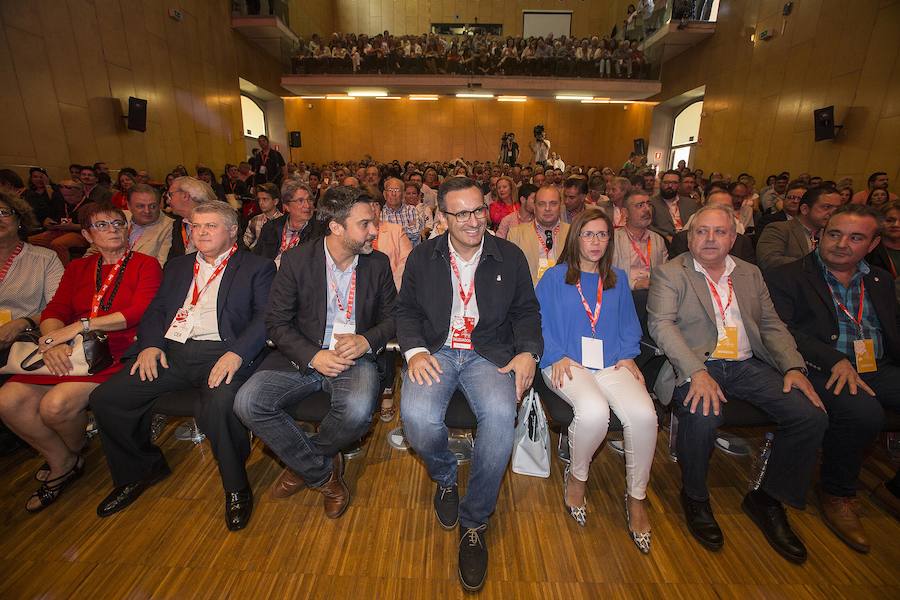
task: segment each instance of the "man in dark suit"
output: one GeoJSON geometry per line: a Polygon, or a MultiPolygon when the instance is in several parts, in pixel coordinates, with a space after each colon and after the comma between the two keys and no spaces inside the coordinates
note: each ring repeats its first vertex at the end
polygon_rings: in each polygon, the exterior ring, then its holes
{"type": "MultiPolygon", "coordinates": [[[[696,201],[689,197],[679,197],[678,192],[681,182],[681,174],[675,170],[669,170],[662,175],[659,196],[651,197],[651,204],[653,208],[653,218],[651,229],[665,238],[667,242],[671,243],[673,236],[678,232],[685,228],[689,218],[699,209],[696,201]]],[[[674,255],[670,250],[670,257],[674,255]]]]}
{"type": "Polygon", "coordinates": [[[787,186],[783,201],[781,210],[776,210],[775,205],[761,217],[757,223],[755,234],[758,239],[767,225],[774,223],[787,221],[797,217],[800,202],[808,187],[801,182],[796,181],[791,183],[787,186]]]}
{"type": "Polygon", "coordinates": [[[173,180],[163,197],[171,211],[174,219],[172,226],[172,240],[168,254],[167,261],[175,257],[192,253],[197,250],[192,241],[190,219],[192,211],[197,204],[204,202],[213,202],[218,200],[215,193],[209,185],[198,179],[188,176],[182,176],[173,180]]]}
{"type": "Polygon", "coordinates": [[[827,222],[817,251],[767,273],[767,281],[775,308],[795,338],[799,349],[810,369],[810,379],[828,410],[829,424],[823,443],[820,497],[824,521],[844,542],[859,552],[868,552],[869,544],[854,506],[857,481],[865,451],[883,427],[884,409],[900,411],[900,338],[892,277],[887,271],[867,264],[865,257],[879,242],[880,216],[872,207],[850,204],[836,211],[827,222]]]}
{"type": "Polygon", "coordinates": [[[319,221],[314,218],[316,203],[311,190],[306,184],[295,180],[289,180],[282,186],[281,195],[285,215],[266,223],[261,229],[258,242],[253,250],[255,254],[274,260],[277,267],[280,263],[282,254],[286,251],[304,244],[324,234],[319,221]]]}
{"type": "Polygon", "coordinates": [[[401,409],[407,440],[422,458],[435,485],[434,508],[440,526],[449,530],[459,525],[459,576],[466,591],[481,589],[487,573],[486,530],[513,447],[516,402],[530,386],[543,348],[540,314],[527,261],[521,250],[509,241],[486,235],[488,208],[475,181],[457,176],[444,181],[439,188],[438,207],[448,219],[448,232],[421,244],[409,255],[396,308],[397,338],[409,366],[404,376],[401,409]],[[477,419],[478,439],[472,459],[467,494],[460,502],[457,481],[457,460],[448,448],[448,435],[444,420],[452,394],[460,388],[477,419]]]}
{"type": "Polygon", "coordinates": [[[370,196],[353,187],[328,188],[319,206],[320,217],[327,228],[325,237],[285,253],[271,292],[266,321],[269,335],[277,348],[238,393],[234,411],[288,466],[272,491],[274,497],[287,497],[307,485],[323,494],[324,513],[330,518],[339,518],[349,505],[350,493],[343,479],[341,449],[367,431],[378,398],[380,375],[384,370],[383,350],[395,331],[392,313],[396,292],[388,256],[373,250],[372,243],[379,235],[370,196]],[[297,427],[286,409],[321,389],[331,393],[331,409],[316,434],[310,435],[297,427]]]}
{"type": "Polygon", "coordinates": [[[792,262],[808,254],[815,249],[822,229],[830,216],[840,205],[840,195],[832,188],[809,188],[800,201],[796,218],[768,225],[758,240],[756,250],[760,269],[764,271],[792,262]]]}
{"type": "MultiPolygon", "coordinates": [[[[736,233],[735,241],[729,252],[730,255],[750,263],[755,264],[756,258],[752,242],[749,237],[740,233],[736,233]]],[[[688,230],[684,229],[674,235],[669,246],[669,255],[672,259],[689,250],[688,243],[688,230]]],[[[725,191],[713,191],[708,194],[707,199],[707,204],[715,204],[732,207],[732,202],[731,195],[725,191]]]]}
{"type": "Polygon", "coordinates": [[[199,251],[167,262],[161,287],[139,324],[136,360],[95,389],[90,400],[100,432],[115,488],[98,506],[98,516],[106,517],[127,507],[147,488],[171,473],[159,448],[152,444],[150,430],[154,402],[166,393],[188,391],[197,425],[209,437],[225,490],[225,518],[229,530],[242,529],[249,520],[252,509],[252,496],[244,465],[250,449],[248,433],[232,410],[235,392],[257,367],[255,361],[265,346],[264,310],[275,271],[273,262],[237,249],[238,215],[225,203],[217,201],[196,205],[191,214],[191,240],[199,251]]]}

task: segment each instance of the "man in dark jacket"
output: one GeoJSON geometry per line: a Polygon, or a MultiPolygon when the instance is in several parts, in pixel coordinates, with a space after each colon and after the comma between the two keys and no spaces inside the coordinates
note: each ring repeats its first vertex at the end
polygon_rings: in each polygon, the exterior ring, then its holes
{"type": "MultiPolygon", "coordinates": [[[[836,211],[826,223],[817,250],[796,261],[775,269],[765,275],[775,308],[795,338],[799,349],[810,369],[809,378],[828,410],[829,426],[823,441],[820,499],[824,521],[844,542],[859,552],[868,552],[869,544],[854,506],[856,484],[865,451],[882,428],[885,409],[900,411],[900,343],[897,308],[891,275],[882,269],[870,266],[863,258],[879,243],[880,215],[871,207],[850,204],[836,211]]],[[[887,486],[896,506],[900,505],[900,481],[896,476],[887,486]]]]}
{"type": "Polygon", "coordinates": [[[488,567],[485,533],[512,450],[517,400],[529,388],[543,347],[539,309],[525,255],[512,243],[486,234],[488,211],[476,182],[463,176],[447,179],[439,188],[438,206],[447,218],[448,232],[416,247],[408,258],[395,313],[398,340],[409,366],[403,380],[401,412],[408,441],[424,461],[432,479],[437,483],[434,504],[439,524],[447,530],[460,526],[459,572],[463,587],[470,592],[482,588],[488,567]],[[463,392],[478,421],[478,441],[473,454],[467,497],[460,503],[457,485],[457,458],[448,450],[448,432],[443,420],[451,397],[458,388],[463,392]]]}

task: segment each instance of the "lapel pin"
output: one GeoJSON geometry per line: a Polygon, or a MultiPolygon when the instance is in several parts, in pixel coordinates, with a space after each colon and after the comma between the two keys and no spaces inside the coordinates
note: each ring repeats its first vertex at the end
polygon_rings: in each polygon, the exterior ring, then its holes
{"type": "Polygon", "coordinates": [[[874,281],[877,282],[879,282],[879,278],[876,276],[875,278],[874,276],[874,281]]]}
{"type": "Polygon", "coordinates": [[[497,280],[498,282],[502,281],[501,275],[499,273],[496,278],[496,282],[497,280]]]}

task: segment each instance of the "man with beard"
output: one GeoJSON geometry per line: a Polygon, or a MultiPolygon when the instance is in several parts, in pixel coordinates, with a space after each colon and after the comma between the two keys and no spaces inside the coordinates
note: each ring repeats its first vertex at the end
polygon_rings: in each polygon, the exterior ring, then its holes
{"type": "MultiPolygon", "coordinates": [[[[876,189],[883,189],[887,191],[889,186],[889,179],[887,173],[883,172],[874,172],[869,177],[867,183],[869,189],[857,191],[851,199],[851,203],[856,204],[866,204],[870,193],[876,189]]],[[[889,192],[889,200],[894,201],[898,199],[897,195],[889,192]]]]}
{"type": "Polygon", "coordinates": [[[664,173],[661,180],[659,196],[654,196],[651,201],[654,213],[651,228],[665,238],[667,242],[671,242],[674,235],[683,229],[689,218],[698,208],[696,201],[688,197],[678,197],[678,192],[681,182],[681,174],[675,170],[669,170],[664,173]]]}
{"type": "Polygon", "coordinates": [[[387,255],[372,250],[378,232],[371,198],[360,190],[348,187],[328,188],[318,209],[326,236],[285,255],[270,294],[266,323],[269,338],[278,346],[241,389],[235,401],[235,412],[288,466],[272,489],[272,497],[285,498],[307,486],[321,493],[327,518],[340,518],[350,503],[350,492],[343,479],[342,447],[359,438],[368,429],[379,393],[380,372],[385,370],[383,349],[396,331],[391,313],[397,293],[387,255]],[[297,428],[287,409],[322,389],[331,394],[331,409],[314,435],[297,428]]]}
{"type": "Polygon", "coordinates": [[[627,272],[630,290],[647,289],[650,283],[650,272],[652,268],[662,264],[669,259],[663,238],[649,229],[652,218],[649,195],[643,189],[636,189],[629,192],[625,198],[623,210],[627,213],[625,226],[615,229],[614,241],[613,265],[627,272]]]}

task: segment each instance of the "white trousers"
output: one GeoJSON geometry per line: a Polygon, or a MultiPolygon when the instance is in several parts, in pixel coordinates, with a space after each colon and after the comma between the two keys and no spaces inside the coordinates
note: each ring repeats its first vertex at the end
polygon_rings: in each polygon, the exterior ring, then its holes
{"type": "Polygon", "coordinates": [[[572,368],[573,380],[564,375],[564,383],[561,389],[554,387],[551,378],[551,367],[541,371],[547,386],[573,407],[574,417],[568,429],[572,475],[580,481],[587,481],[590,465],[594,454],[607,435],[611,408],[623,425],[626,472],[626,489],[629,495],[636,499],[644,499],[656,446],[657,430],[657,417],[652,401],[645,387],[625,368],[615,369],[611,367],[596,371],[577,368],[572,368]]]}

